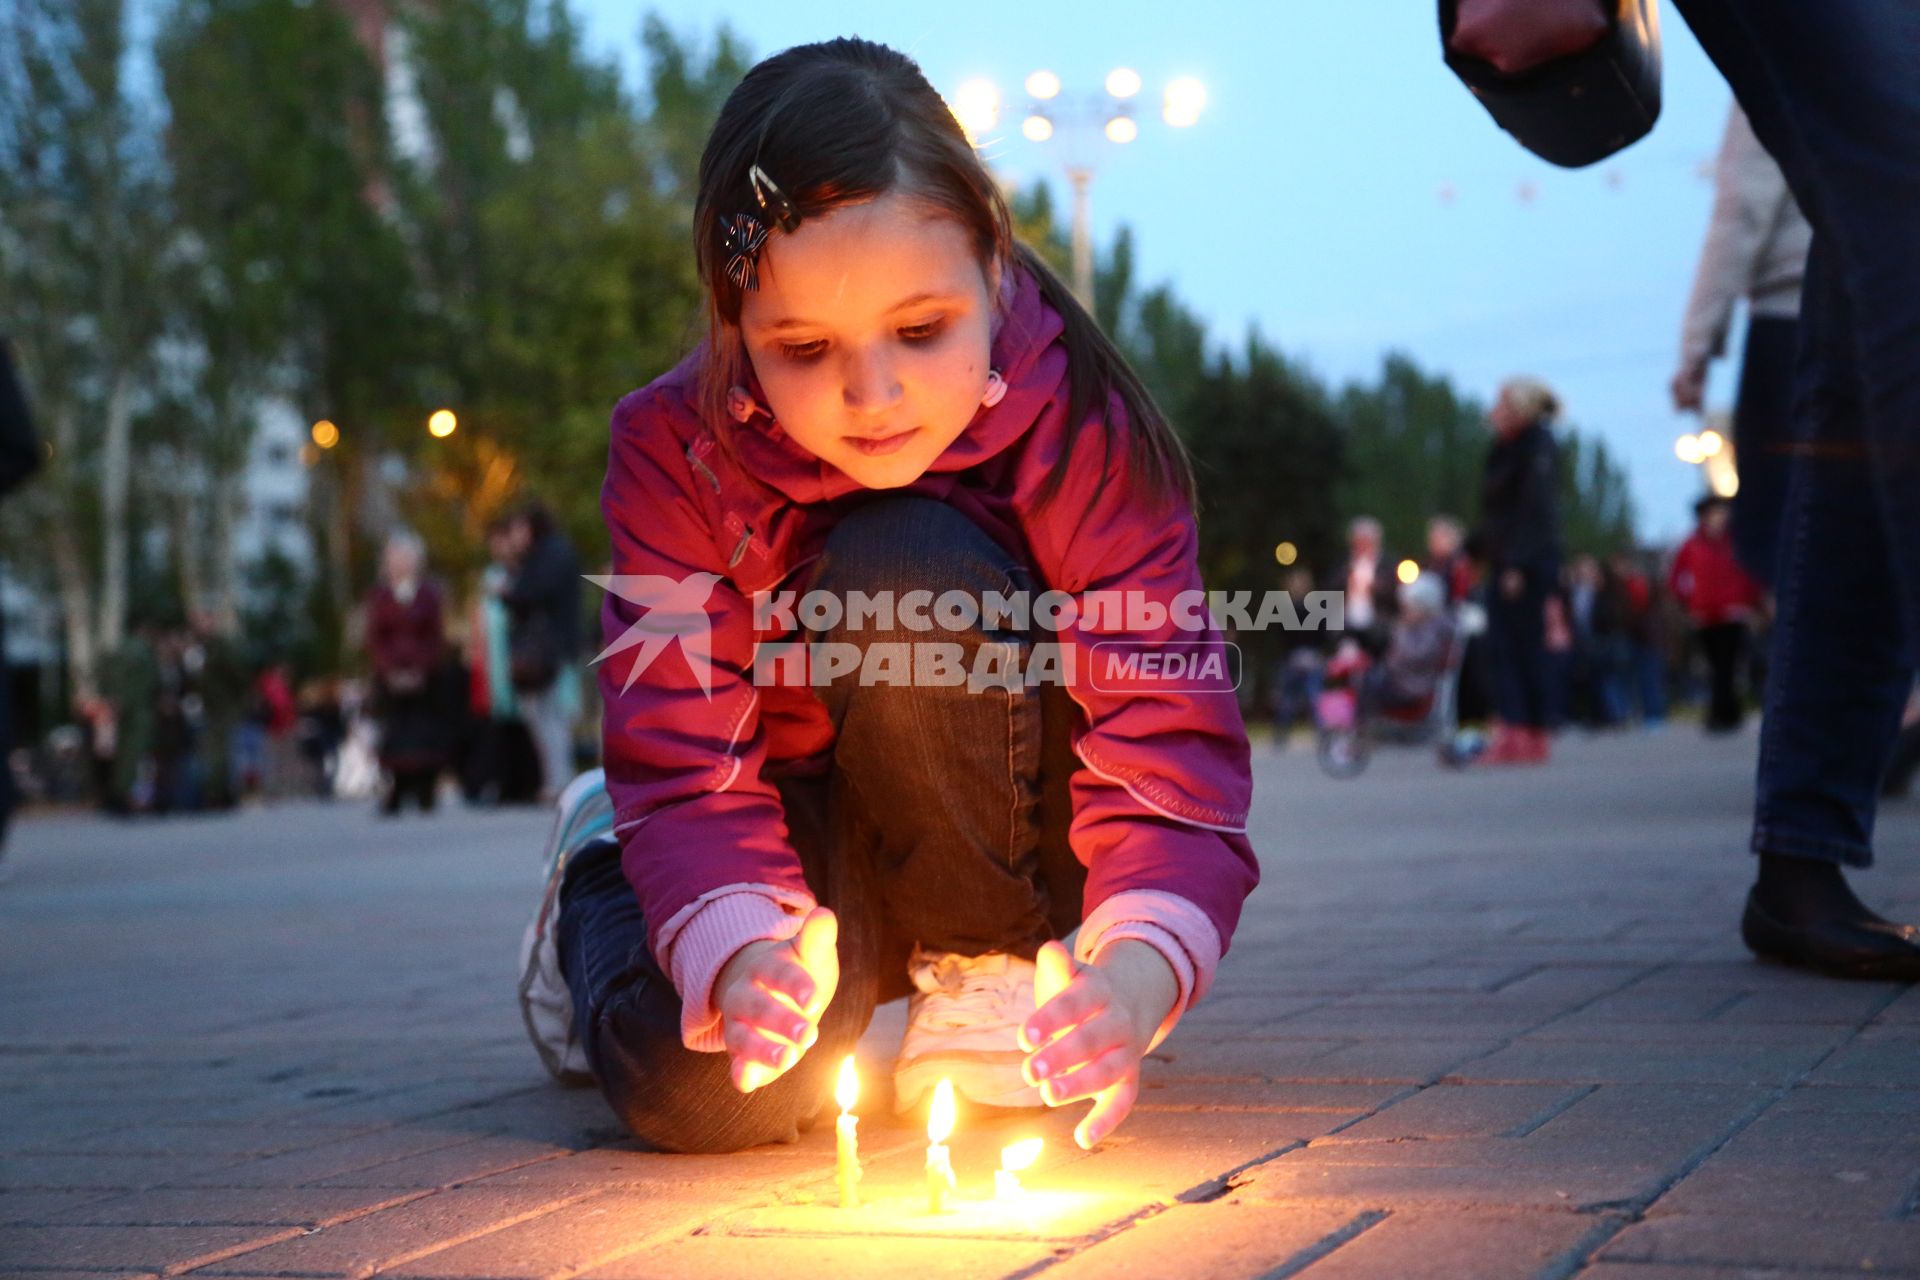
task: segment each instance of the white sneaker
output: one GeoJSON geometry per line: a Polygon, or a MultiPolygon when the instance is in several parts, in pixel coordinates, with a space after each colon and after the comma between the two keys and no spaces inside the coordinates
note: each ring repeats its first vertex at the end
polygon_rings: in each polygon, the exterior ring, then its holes
{"type": "Polygon", "coordinates": [[[573,1001],[561,971],[557,943],[559,892],[567,863],[575,851],[612,831],[613,807],[605,789],[603,771],[598,769],[577,776],[564,790],[556,804],[556,818],[542,859],[545,871],[541,899],[523,935],[520,950],[519,1004],[527,1031],[545,1066],[559,1081],[582,1084],[592,1079],[584,1048],[573,1028],[573,1001]]]}
{"type": "Polygon", "coordinates": [[[1000,953],[971,957],[950,953],[928,953],[915,948],[908,969],[917,991],[909,997],[908,1024],[894,1071],[896,1113],[908,1113],[941,1078],[950,1079],[956,1092],[977,1104],[1005,1108],[1044,1106],[1038,1089],[1025,1083],[1020,1066],[1027,1055],[1018,1043],[1017,1028],[1034,1010],[1034,962],[1000,953]]]}

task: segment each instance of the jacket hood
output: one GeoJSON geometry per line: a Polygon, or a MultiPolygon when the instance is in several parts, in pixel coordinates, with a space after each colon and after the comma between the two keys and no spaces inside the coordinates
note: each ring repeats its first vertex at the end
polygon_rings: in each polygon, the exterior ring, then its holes
{"type": "MultiPolygon", "coordinates": [[[[1045,300],[1036,277],[1017,263],[1004,275],[990,347],[990,363],[1007,384],[1007,392],[997,405],[980,407],[965,429],[928,467],[929,474],[963,472],[999,454],[1028,432],[1049,404],[1067,392],[1067,360],[1064,346],[1058,341],[1065,328],[1060,314],[1045,300]]],[[[845,473],[799,446],[774,419],[759,381],[749,365],[745,388],[752,400],[753,414],[745,424],[732,424],[736,446],[752,475],[799,504],[830,501],[865,488],[845,473]]],[[[693,379],[688,377],[686,390],[691,395],[693,379]]]]}

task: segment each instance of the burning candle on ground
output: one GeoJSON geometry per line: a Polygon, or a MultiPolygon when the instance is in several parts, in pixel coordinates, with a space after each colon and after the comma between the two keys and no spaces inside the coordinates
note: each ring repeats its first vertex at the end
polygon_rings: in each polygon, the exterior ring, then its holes
{"type": "Polygon", "coordinates": [[[956,1188],[956,1179],[951,1165],[949,1149],[944,1144],[952,1133],[955,1121],[955,1099],[950,1081],[942,1079],[936,1087],[929,1115],[928,1130],[929,1142],[926,1159],[926,1176],[930,1213],[938,1214],[944,1211],[945,1196],[956,1188]]]}
{"type": "Polygon", "coordinates": [[[995,1174],[995,1198],[1001,1202],[1017,1203],[1023,1199],[1025,1193],[1018,1175],[1036,1161],[1043,1147],[1043,1139],[1030,1138],[1005,1147],[1002,1152],[1001,1167],[995,1174]]]}
{"type": "Polygon", "coordinates": [[[834,1095],[842,1110],[837,1122],[836,1173],[840,1202],[842,1209],[857,1208],[859,1201],[858,1183],[862,1175],[858,1157],[857,1117],[851,1113],[859,1094],[854,1055],[849,1055],[843,1060],[834,1095]]]}

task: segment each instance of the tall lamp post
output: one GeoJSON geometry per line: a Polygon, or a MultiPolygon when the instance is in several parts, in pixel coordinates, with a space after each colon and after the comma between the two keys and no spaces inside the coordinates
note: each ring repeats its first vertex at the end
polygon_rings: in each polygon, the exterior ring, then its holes
{"type": "MultiPolygon", "coordinates": [[[[1090,193],[1101,141],[1124,145],[1137,140],[1140,130],[1135,107],[1144,82],[1136,71],[1121,66],[1108,74],[1101,93],[1064,94],[1059,76],[1041,69],[1026,76],[1022,135],[1033,143],[1057,143],[1072,195],[1072,285],[1088,310],[1094,307],[1094,274],[1090,211],[1090,193]]],[[[974,79],[961,84],[952,103],[953,113],[974,140],[991,131],[998,122],[1002,95],[990,80],[974,79]]],[[[1161,118],[1173,129],[1195,125],[1206,104],[1206,87],[1195,77],[1177,77],[1167,82],[1162,93],[1161,118]]]]}

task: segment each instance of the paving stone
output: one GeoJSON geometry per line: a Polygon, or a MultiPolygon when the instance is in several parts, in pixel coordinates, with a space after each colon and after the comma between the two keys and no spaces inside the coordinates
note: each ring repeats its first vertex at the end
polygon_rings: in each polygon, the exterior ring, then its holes
{"type": "Polygon", "coordinates": [[[204,1189],[153,1189],[105,1198],[95,1195],[87,1203],[66,1209],[51,1221],[61,1224],[88,1225],[269,1225],[323,1226],[403,1203],[426,1192],[386,1188],[359,1190],[312,1188],[223,1188],[212,1196],[204,1189]]]}
{"type": "Polygon", "coordinates": [[[1455,1068],[1450,1078],[1464,1082],[1545,1082],[1788,1085],[1812,1068],[1826,1052],[1822,1049],[1739,1043],[1676,1046],[1654,1042],[1618,1043],[1550,1040],[1525,1037],[1508,1046],[1455,1068]]]}
{"type": "Polygon", "coordinates": [[[839,1280],[897,1280],[904,1275],[919,1280],[979,1280],[983,1277],[1014,1275],[1055,1256],[1049,1243],[930,1238],[760,1237],[749,1240],[725,1236],[702,1236],[672,1242],[582,1274],[578,1280],[708,1280],[729,1275],[812,1277],[832,1276],[839,1280]]]}
{"type": "Polygon", "coordinates": [[[694,1227],[714,1214],[712,1202],[699,1199],[671,1199],[649,1194],[622,1191],[597,1195],[389,1268],[381,1274],[394,1280],[466,1280],[483,1276],[493,1280],[543,1280],[548,1276],[567,1275],[627,1256],[646,1247],[650,1239],[694,1227]]]}
{"type": "Polygon", "coordinates": [[[113,1198],[118,1193],[94,1191],[14,1191],[0,1192],[0,1225],[24,1223],[46,1223],[73,1209],[113,1198]]]}
{"type": "Polygon", "coordinates": [[[326,1277],[366,1276],[552,1211],[585,1196],[575,1193],[557,1196],[545,1190],[461,1189],[437,1193],[399,1206],[290,1238],[232,1258],[205,1269],[207,1275],[243,1276],[282,1275],[326,1277]]]}
{"type": "Polygon", "coordinates": [[[1409,1092],[1410,1086],[1394,1084],[1361,1084],[1293,1081],[1217,1082],[1185,1079],[1171,1073],[1144,1081],[1135,1110],[1238,1110],[1325,1111],[1355,1118],[1409,1092]]]}
{"type": "Polygon", "coordinates": [[[1629,1227],[1600,1250],[1599,1261],[1730,1265],[1791,1270],[1870,1270],[1878,1275],[1920,1273],[1920,1222],[1874,1222],[1856,1221],[1834,1224],[1817,1217],[1737,1213],[1715,1214],[1655,1214],[1629,1227]]]}
{"type": "Polygon", "coordinates": [[[1920,1186],[1920,1126],[1913,1123],[1837,1126],[1831,1112],[1766,1113],[1741,1131],[1660,1201],[1663,1212],[1711,1212],[1736,1206],[1744,1213],[1817,1214],[1826,1219],[1891,1219],[1911,1212],[1915,1188],[1920,1186]]]}
{"type": "Polygon", "coordinates": [[[1358,1147],[1330,1143],[1291,1152],[1240,1175],[1241,1195],[1281,1201],[1324,1201],[1394,1207],[1600,1209],[1650,1200],[1665,1184],[1670,1174],[1663,1166],[1532,1155],[1523,1145],[1497,1140],[1466,1140],[1358,1147]]]}
{"type": "Polygon", "coordinates": [[[138,1189],[192,1178],[229,1165],[226,1157],[179,1157],[103,1154],[99,1155],[15,1155],[0,1157],[0,1187],[9,1190],[36,1189],[138,1189]]]}
{"type": "Polygon", "coordinates": [[[170,1185],[216,1187],[290,1187],[316,1183],[323,1180],[384,1165],[429,1152],[473,1144],[477,1140],[472,1133],[426,1128],[401,1128],[359,1135],[293,1152],[249,1161],[225,1164],[204,1172],[170,1180],[170,1185]]]}
{"type": "Polygon", "coordinates": [[[471,1182],[529,1164],[571,1155],[569,1149],[542,1142],[489,1136],[318,1180],[311,1185],[326,1187],[438,1188],[471,1182]]]}
{"type": "Polygon", "coordinates": [[[269,1226],[51,1226],[43,1227],[9,1227],[0,1233],[0,1267],[38,1271],[44,1269],[187,1271],[296,1234],[297,1229],[269,1226]]]}
{"type": "Polygon", "coordinates": [[[1813,1083],[1839,1085],[1867,1085],[1879,1087],[1920,1087],[1920,1026],[1896,1025],[1884,1027],[1870,1027],[1823,1062],[1810,1078],[1813,1083]]]}
{"type": "Polygon", "coordinates": [[[1484,1086],[1438,1085],[1423,1090],[1344,1130],[1326,1142],[1363,1142],[1434,1138],[1492,1137],[1518,1130],[1530,1131],[1583,1097],[1590,1086],[1538,1085],[1496,1085],[1484,1086]]]}
{"type": "Polygon", "coordinates": [[[1368,1229],[1378,1214],[1341,1207],[1294,1208],[1231,1197],[1206,1203],[1176,1205],[1078,1251],[1044,1273],[1051,1280],[1160,1280],[1165,1277],[1188,1276],[1241,1280],[1270,1275],[1321,1250],[1338,1248],[1342,1240],[1368,1229]]]}
{"type": "Polygon", "coordinates": [[[1299,1273],[1306,1280],[1423,1280],[1533,1280],[1608,1226],[1607,1219],[1568,1212],[1501,1213],[1408,1211],[1394,1211],[1299,1273]]]}

